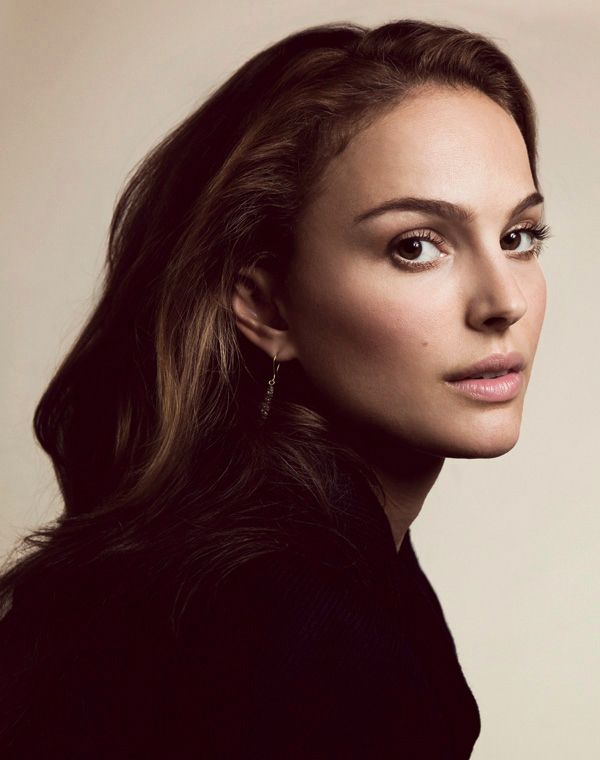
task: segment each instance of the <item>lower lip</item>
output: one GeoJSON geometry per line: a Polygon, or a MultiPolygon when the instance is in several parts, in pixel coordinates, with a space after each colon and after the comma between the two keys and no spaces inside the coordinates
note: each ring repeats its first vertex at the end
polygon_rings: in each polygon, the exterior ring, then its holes
{"type": "Polygon", "coordinates": [[[455,381],[445,381],[451,386],[461,393],[473,399],[492,402],[508,401],[516,397],[520,392],[523,385],[523,377],[522,372],[510,372],[503,376],[492,378],[466,379],[455,381]]]}

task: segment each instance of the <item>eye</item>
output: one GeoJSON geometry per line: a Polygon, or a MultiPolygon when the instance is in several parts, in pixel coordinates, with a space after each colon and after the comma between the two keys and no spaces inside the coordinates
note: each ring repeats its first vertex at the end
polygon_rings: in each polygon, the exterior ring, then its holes
{"type": "Polygon", "coordinates": [[[501,247],[505,250],[522,253],[532,250],[536,239],[532,231],[528,229],[517,229],[506,234],[501,240],[501,247]]]}
{"type": "Polygon", "coordinates": [[[438,259],[445,255],[439,250],[438,246],[442,244],[442,240],[438,238],[429,230],[424,230],[420,231],[408,233],[401,237],[393,239],[389,245],[389,249],[396,261],[403,265],[414,268],[431,266],[438,259]]]}

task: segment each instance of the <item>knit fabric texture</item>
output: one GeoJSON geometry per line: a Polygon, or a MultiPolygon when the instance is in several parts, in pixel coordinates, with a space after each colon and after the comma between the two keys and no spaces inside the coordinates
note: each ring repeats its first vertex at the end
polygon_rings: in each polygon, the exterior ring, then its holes
{"type": "MultiPolygon", "coordinates": [[[[436,594],[419,565],[409,530],[397,552],[386,515],[367,485],[351,477],[341,477],[336,498],[344,513],[342,532],[357,546],[369,572],[368,584],[357,584],[341,568],[312,561],[310,553],[282,552],[252,559],[222,582],[209,603],[199,594],[187,605],[176,647],[155,620],[152,600],[141,597],[124,607],[99,610],[94,624],[62,663],[54,679],[43,685],[38,707],[24,716],[16,739],[7,747],[0,736],[0,756],[7,758],[118,759],[153,758],[228,758],[232,760],[464,760],[470,757],[480,730],[479,711],[458,662],[455,645],[436,594]]],[[[20,637],[28,624],[12,611],[0,624],[0,643],[13,671],[20,637]]]]}

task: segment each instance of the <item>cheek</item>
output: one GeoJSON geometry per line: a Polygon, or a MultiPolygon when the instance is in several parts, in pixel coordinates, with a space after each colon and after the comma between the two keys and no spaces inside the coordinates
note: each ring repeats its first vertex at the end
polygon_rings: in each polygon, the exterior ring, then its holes
{"type": "Polygon", "coordinates": [[[364,271],[334,281],[321,279],[319,288],[306,288],[298,314],[296,334],[301,363],[310,376],[332,391],[338,388],[349,394],[371,392],[377,386],[382,393],[385,387],[394,387],[397,393],[404,386],[414,388],[413,380],[427,368],[427,355],[434,356],[437,343],[435,337],[441,329],[440,306],[419,294],[415,284],[408,282],[402,287],[397,274],[386,270],[368,277],[364,271]],[[381,384],[381,380],[389,380],[394,382],[381,384]],[[323,287],[324,282],[330,282],[330,287],[323,287]]]}
{"type": "Polygon", "coordinates": [[[543,323],[546,309],[547,297],[547,289],[545,277],[541,269],[538,269],[529,284],[528,302],[529,322],[530,330],[533,340],[537,342],[543,323]]]}

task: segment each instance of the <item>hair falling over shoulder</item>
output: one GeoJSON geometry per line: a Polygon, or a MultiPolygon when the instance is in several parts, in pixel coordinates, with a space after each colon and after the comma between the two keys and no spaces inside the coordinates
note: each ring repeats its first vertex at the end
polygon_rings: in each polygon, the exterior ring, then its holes
{"type": "Polygon", "coordinates": [[[402,19],[373,29],[348,23],[317,26],[290,35],[251,58],[140,162],[125,186],[112,217],[101,297],[83,330],[47,388],[34,414],[36,438],[52,460],[64,501],[64,511],[55,522],[28,535],[0,579],[0,597],[6,609],[17,596],[31,636],[27,669],[34,675],[43,666],[45,639],[38,630],[81,594],[92,600],[91,588],[105,600],[121,594],[134,575],[156,590],[170,578],[164,592],[174,621],[200,583],[212,584],[251,557],[286,547],[286,526],[315,517],[334,535],[336,518],[329,496],[340,458],[360,470],[362,461],[332,436],[326,419],[311,406],[307,380],[297,360],[282,364],[269,421],[259,426],[259,405],[272,370],[270,359],[236,331],[230,301],[241,270],[259,263],[282,275],[294,248],[294,220],[317,189],[322,169],[374,115],[397,102],[413,88],[431,82],[478,88],[512,114],[524,137],[537,185],[535,119],[529,92],[507,56],[491,40],[467,30],[402,19]]]}

